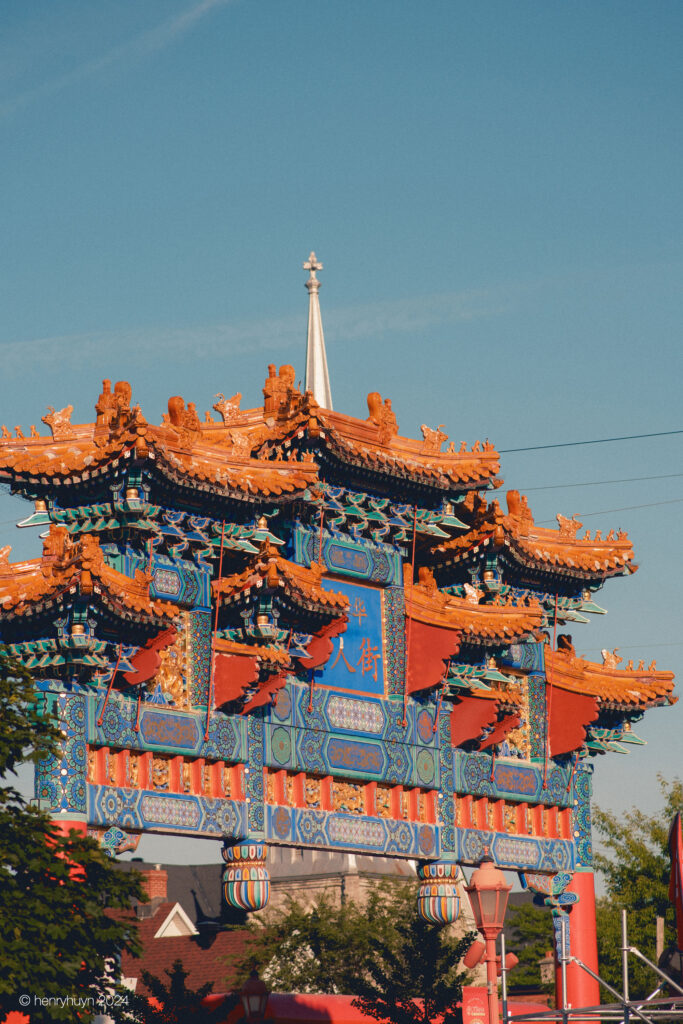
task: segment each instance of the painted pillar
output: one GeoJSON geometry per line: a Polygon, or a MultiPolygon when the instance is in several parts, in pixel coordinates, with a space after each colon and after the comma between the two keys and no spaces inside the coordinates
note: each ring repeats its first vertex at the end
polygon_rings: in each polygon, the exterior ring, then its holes
{"type": "MultiPolygon", "coordinates": [[[[597,935],[594,878],[593,871],[579,871],[574,874],[572,881],[565,891],[577,894],[578,900],[569,911],[569,943],[571,955],[577,957],[593,971],[598,973],[597,935]]],[[[600,1001],[600,985],[576,964],[570,963],[567,966],[567,1003],[569,1008],[598,1005],[600,1001]]],[[[558,1006],[561,1006],[562,990],[562,978],[560,964],[556,957],[556,989],[558,1006]]]]}

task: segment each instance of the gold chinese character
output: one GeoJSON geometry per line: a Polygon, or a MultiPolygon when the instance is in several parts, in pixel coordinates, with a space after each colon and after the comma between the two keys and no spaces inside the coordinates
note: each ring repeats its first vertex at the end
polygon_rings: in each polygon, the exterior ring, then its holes
{"type": "Polygon", "coordinates": [[[339,637],[339,649],[335,661],[331,664],[330,668],[335,668],[341,657],[349,672],[355,673],[356,669],[349,663],[344,653],[344,646],[343,637],[339,637]]]}
{"type": "Polygon", "coordinates": [[[369,637],[364,637],[361,643],[361,655],[356,664],[361,665],[362,676],[368,672],[372,671],[375,683],[378,679],[377,672],[377,661],[380,657],[378,646],[372,648],[369,637]]]}
{"type": "Polygon", "coordinates": [[[357,597],[355,597],[353,605],[353,609],[350,614],[358,619],[358,624],[360,628],[362,622],[362,618],[367,617],[367,614],[363,600],[357,597]]]}

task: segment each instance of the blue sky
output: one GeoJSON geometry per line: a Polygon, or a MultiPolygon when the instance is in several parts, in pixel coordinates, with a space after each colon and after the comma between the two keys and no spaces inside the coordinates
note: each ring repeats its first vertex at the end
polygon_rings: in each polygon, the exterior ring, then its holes
{"type": "MultiPolygon", "coordinates": [[[[301,264],[313,247],[323,262],[321,298],[335,408],[363,417],[371,389],[391,398],[403,433],[443,422],[455,441],[489,437],[501,449],[681,429],[681,126],[683,8],[679,2],[488,2],[376,0],[305,4],[291,0],[62,0],[26,0],[0,8],[0,187],[3,193],[0,346],[0,423],[38,426],[47,406],[75,405],[73,422],[91,420],[102,377],[129,379],[147,417],[158,420],[172,393],[210,409],[215,391],[244,393],[243,406],[257,404],[268,362],[292,362],[303,376],[307,301],[301,264]]],[[[573,632],[577,649],[598,659],[602,646],[682,671],[680,592],[683,435],[503,456],[505,484],[526,490],[538,521],[579,511],[590,529],[627,528],[642,568],[635,577],[608,584],[600,598],[610,615],[573,632]],[[586,487],[578,484],[645,477],[653,479],[586,487]]],[[[636,730],[650,746],[597,760],[595,792],[603,807],[657,806],[656,774],[680,775],[682,710],[652,711],[636,730]]],[[[23,506],[0,495],[3,537],[21,558],[36,552],[37,538],[11,529],[23,506]]]]}

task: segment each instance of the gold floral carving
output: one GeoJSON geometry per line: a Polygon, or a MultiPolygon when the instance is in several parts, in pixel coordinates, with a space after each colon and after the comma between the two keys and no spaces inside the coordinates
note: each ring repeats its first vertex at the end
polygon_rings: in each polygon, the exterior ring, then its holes
{"type": "Polygon", "coordinates": [[[128,760],[128,776],[131,787],[136,788],[139,786],[139,766],[140,756],[130,752],[128,760]]]}
{"type": "MultiPolygon", "coordinates": [[[[272,805],[278,803],[275,791],[275,775],[272,771],[267,773],[266,782],[266,802],[272,805]]],[[[230,769],[226,767],[224,770],[224,779],[229,773],[230,769]]],[[[226,787],[226,795],[228,795],[228,791],[226,787]]]]}
{"type": "Polygon", "coordinates": [[[320,779],[312,778],[308,778],[305,782],[305,803],[307,807],[320,809],[321,804],[321,784],[320,779]]]}
{"type": "Polygon", "coordinates": [[[183,762],[181,775],[182,779],[182,788],[185,793],[192,793],[192,765],[188,762],[183,762]]]}
{"type": "Polygon", "coordinates": [[[154,789],[168,789],[170,772],[170,767],[168,759],[158,756],[154,756],[152,764],[152,784],[154,789]]]}
{"type": "Polygon", "coordinates": [[[376,791],[376,812],[379,817],[388,818],[392,818],[391,807],[391,788],[383,785],[378,785],[376,791]]]}
{"type": "Polygon", "coordinates": [[[97,755],[95,750],[88,750],[87,757],[87,781],[93,784],[96,780],[97,762],[97,755]]]}
{"type": "Polygon", "coordinates": [[[336,811],[343,811],[347,813],[362,814],[364,811],[364,787],[355,783],[341,782],[335,781],[333,787],[333,809],[336,811]]]}
{"type": "Polygon", "coordinates": [[[504,828],[506,833],[516,834],[518,830],[517,819],[517,809],[515,805],[506,803],[504,806],[504,828]]]}
{"type": "MultiPolygon", "coordinates": [[[[228,765],[223,765],[223,787],[225,797],[230,797],[232,793],[232,767],[228,765]]],[[[271,776],[270,774],[267,779],[270,783],[271,776]]]]}
{"type": "Polygon", "coordinates": [[[202,772],[203,792],[207,795],[211,795],[212,783],[212,764],[204,764],[202,772]]]}
{"type": "Polygon", "coordinates": [[[190,643],[190,613],[184,612],[181,618],[177,637],[173,644],[159,652],[160,666],[155,675],[153,683],[161,685],[162,692],[171,699],[175,707],[186,710],[190,708],[188,670],[191,665],[191,659],[189,651],[190,643]]]}

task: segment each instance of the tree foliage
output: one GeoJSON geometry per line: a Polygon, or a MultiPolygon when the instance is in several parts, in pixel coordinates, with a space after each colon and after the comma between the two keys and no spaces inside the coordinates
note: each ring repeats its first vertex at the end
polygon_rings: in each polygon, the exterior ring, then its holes
{"type": "MultiPolygon", "coordinates": [[[[598,945],[601,976],[621,991],[621,909],[627,910],[629,944],[637,946],[650,960],[656,962],[656,917],[663,917],[665,922],[665,945],[675,944],[674,910],[668,896],[670,865],[668,846],[668,834],[674,814],[683,810],[683,784],[677,779],[668,784],[660,775],[659,779],[663,800],[661,810],[650,815],[635,807],[621,816],[595,807],[594,812],[595,830],[601,846],[595,857],[595,868],[604,878],[606,895],[598,900],[598,945]]],[[[632,956],[629,961],[630,987],[633,998],[645,997],[657,986],[656,974],[632,956]]]]}
{"type": "Polygon", "coordinates": [[[456,1021],[456,1007],[466,975],[457,967],[474,936],[454,937],[451,929],[439,929],[422,921],[417,914],[416,885],[398,885],[384,882],[374,887],[363,906],[349,900],[337,906],[321,895],[310,910],[291,900],[286,909],[271,914],[264,924],[257,925],[252,944],[237,971],[242,978],[255,966],[272,990],[356,995],[358,1004],[368,1015],[402,1024],[418,1024],[442,1015],[445,1024],[456,1021]]]}
{"type": "Polygon", "coordinates": [[[148,997],[132,993],[123,997],[121,1003],[109,1009],[108,1013],[117,1024],[213,1024],[224,1020],[239,997],[229,998],[213,1009],[206,1008],[202,1001],[212,992],[213,984],[208,983],[195,990],[187,987],[186,980],[189,974],[180,960],[176,960],[169,969],[164,972],[169,981],[165,982],[144,969],[141,974],[141,981],[152,997],[153,1003],[148,997]]]}
{"type": "Polygon", "coordinates": [[[0,648],[0,923],[0,1015],[25,1007],[33,1022],[74,1020],[77,1012],[82,1022],[103,1011],[101,1001],[111,993],[110,963],[120,949],[136,950],[136,926],[134,920],[116,920],[104,909],[128,907],[132,898],[144,899],[137,873],[118,872],[96,842],[73,831],[66,837],[57,832],[50,818],[29,804],[8,778],[24,760],[40,761],[54,752],[60,736],[52,724],[41,716],[31,676],[0,648]]]}
{"type": "Polygon", "coordinates": [[[539,961],[543,958],[547,951],[554,949],[554,934],[552,914],[548,908],[537,906],[530,902],[519,906],[510,906],[508,913],[508,922],[506,926],[510,929],[509,951],[513,952],[519,959],[519,963],[509,977],[508,984],[511,990],[533,987],[550,992],[555,988],[553,984],[541,985],[539,961]]]}

